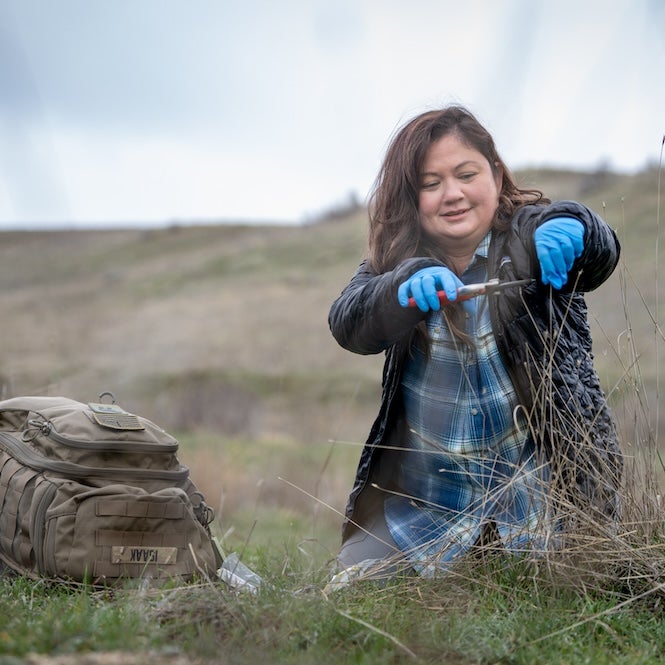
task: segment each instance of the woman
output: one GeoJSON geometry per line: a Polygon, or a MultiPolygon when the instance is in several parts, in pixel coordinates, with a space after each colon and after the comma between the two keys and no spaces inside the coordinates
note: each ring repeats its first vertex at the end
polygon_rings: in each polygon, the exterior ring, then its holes
{"type": "Polygon", "coordinates": [[[497,152],[492,137],[468,110],[454,106],[417,115],[396,134],[387,152],[371,198],[368,256],[331,308],[329,318],[332,333],[341,346],[358,354],[386,353],[381,407],[360,458],[354,489],[350,493],[338,562],[343,570],[362,571],[370,575],[392,574],[403,565],[427,576],[446,570],[452,561],[477,544],[498,541],[510,551],[542,550],[575,522],[616,521],[622,464],[615,429],[592,362],[591,341],[583,293],[596,288],[610,276],[618,261],[620,247],[614,232],[592,210],[572,201],[552,203],[536,190],[521,190],[497,152]],[[455,302],[459,286],[495,280],[520,283],[462,302],[455,302]]]}

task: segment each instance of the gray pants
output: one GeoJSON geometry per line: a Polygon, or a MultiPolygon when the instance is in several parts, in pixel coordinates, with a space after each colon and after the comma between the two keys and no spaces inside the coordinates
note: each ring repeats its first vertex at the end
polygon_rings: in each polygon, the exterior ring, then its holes
{"type": "Polygon", "coordinates": [[[355,521],[359,526],[351,527],[353,530],[343,543],[337,558],[339,568],[343,570],[370,560],[378,562],[373,566],[370,574],[363,576],[372,578],[393,577],[399,572],[404,572],[411,567],[405,561],[403,554],[396,545],[390,533],[385,519],[383,507],[383,495],[378,494],[376,498],[372,498],[363,508],[361,516],[355,521]]]}
{"type": "MultiPolygon", "coordinates": [[[[340,570],[348,569],[364,562],[371,561],[375,562],[369,568],[369,573],[363,573],[362,577],[375,579],[393,577],[399,573],[413,572],[413,568],[393,540],[385,520],[384,507],[384,494],[378,490],[371,489],[357,501],[353,522],[359,526],[351,526],[350,533],[344,541],[337,557],[337,563],[340,570]]],[[[483,556],[488,552],[503,548],[495,521],[490,521],[484,524],[478,539],[469,552],[478,556],[483,556]]]]}

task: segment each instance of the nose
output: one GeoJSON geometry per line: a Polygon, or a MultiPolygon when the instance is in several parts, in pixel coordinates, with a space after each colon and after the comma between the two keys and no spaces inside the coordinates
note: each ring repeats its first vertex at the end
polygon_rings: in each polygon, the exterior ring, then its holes
{"type": "Polygon", "coordinates": [[[447,182],[444,188],[443,193],[443,200],[448,202],[451,201],[456,201],[464,197],[460,183],[456,180],[452,180],[447,182]]]}

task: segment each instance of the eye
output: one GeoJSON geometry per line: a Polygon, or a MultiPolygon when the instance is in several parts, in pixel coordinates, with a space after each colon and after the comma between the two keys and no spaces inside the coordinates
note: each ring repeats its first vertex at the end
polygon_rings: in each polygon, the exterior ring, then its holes
{"type": "Polygon", "coordinates": [[[424,190],[431,190],[435,189],[438,185],[438,181],[426,181],[421,184],[421,189],[424,190]]]}
{"type": "Polygon", "coordinates": [[[459,179],[465,181],[469,181],[473,179],[477,174],[476,172],[463,172],[465,173],[461,173],[458,177],[459,179]]]}

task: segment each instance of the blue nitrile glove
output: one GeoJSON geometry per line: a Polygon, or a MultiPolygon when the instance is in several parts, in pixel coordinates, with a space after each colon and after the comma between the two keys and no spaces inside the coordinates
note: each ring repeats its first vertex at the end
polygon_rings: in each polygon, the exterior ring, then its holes
{"type": "Polygon", "coordinates": [[[409,298],[413,297],[419,309],[424,312],[432,310],[437,311],[442,307],[437,294],[437,290],[444,290],[449,301],[454,301],[457,297],[457,289],[463,285],[460,279],[448,268],[441,266],[434,266],[419,270],[401,284],[398,289],[398,302],[403,307],[407,307],[409,303],[409,298]]]}
{"type": "Polygon", "coordinates": [[[584,225],[575,218],[567,217],[558,217],[549,220],[536,229],[534,236],[536,252],[541,268],[541,275],[543,284],[550,284],[555,289],[560,289],[568,281],[568,274],[576,258],[580,256],[584,248],[584,225]]]}

